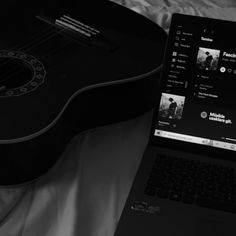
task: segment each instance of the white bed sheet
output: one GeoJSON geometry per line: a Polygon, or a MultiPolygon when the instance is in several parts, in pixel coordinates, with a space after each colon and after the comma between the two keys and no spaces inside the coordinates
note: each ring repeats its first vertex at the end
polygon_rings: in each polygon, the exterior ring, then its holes
{"type": "MultiPolygon", "coordinates": [[[[0,223],[0,236],[108,236],[112,236],[119,218],[136,171],[147,143],[150,126],[152,111],[141,116],[128,121],[91,130],[80,134],[71,141],[64,153],[61,160],[49,173],[34,184],[28,187],[23,198],[15,209],[3,223],[0,223]]],[[[15,198],[16,200],[23,189],[0,189],[2,200],[0,207],[6,206],[15,198]],[[11,199],[7,199],[6,193],[11,197],[11,199]]]]}
{"type": "MultiPolygon", "coordinates": [[[[63,155],[62,161],[57,164],[49,174],[33,185],[31,186],[13,189],[0,189],[0,236],[112,236],[119,218],[136,171],[144,150],[147,143],[152,111],[146,114],[132,120],[87,131],[78,135],[69,145],[63,155]],[[26,192],[16,208],[2,222],[1,220],[19,197],[26,189],[26,192]]],[[[176,12],[236,21],[236,1],[231,0],[139,0],[112,0],[142,14],[158,24],[168,32],[172,12],[176,12]]]]}

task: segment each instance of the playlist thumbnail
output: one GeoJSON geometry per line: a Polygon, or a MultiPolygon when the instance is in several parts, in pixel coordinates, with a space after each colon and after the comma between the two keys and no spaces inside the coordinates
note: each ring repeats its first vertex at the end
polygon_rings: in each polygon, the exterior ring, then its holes
{"type": "Polygon", "coordinates": [[[172,94],[162,93],[161,102],[160,100],[159,115],[161,117],[171,119],[178,119],[178,120],[182,118],[182,115],[185,101],[185,97],[183,96],[176,95],[172,94]]]}
{"type": "Polygon", "coordinates": [[[219,59],[220,50],[213,49],[207,48],[199,47],[199,49],[197,57],[197,68],[203,70],[216,70],[217,68],[218,63],[219,59]]]}

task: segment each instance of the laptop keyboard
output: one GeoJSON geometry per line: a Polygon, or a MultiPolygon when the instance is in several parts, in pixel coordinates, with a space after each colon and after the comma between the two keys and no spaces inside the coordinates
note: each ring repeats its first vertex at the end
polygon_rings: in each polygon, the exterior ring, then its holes
{"type": "Polygon", "coordinates": [[[194,204],[203,207],[235,213],[236,213],[236,172],[234,168],[220,166],[197,161],[189,160],[182,158],[158,154],[154,164],[145,189],[145,194],[156,197],[169,199],[169,200],[182,202],[188,204],[194,204]]]}

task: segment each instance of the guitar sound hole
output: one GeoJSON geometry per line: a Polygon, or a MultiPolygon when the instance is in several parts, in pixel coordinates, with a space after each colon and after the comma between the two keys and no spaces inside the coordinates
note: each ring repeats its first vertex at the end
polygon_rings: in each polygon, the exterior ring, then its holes
{"type": "Polygon", "coordinates": [[[23,61],[19,59],[13,58],[0,58],[0,87],[5,86],[7,90],[8,89],[16,88],[22,86],[32,80],[33,76],[33,70],[31,66],[23,61]]]}

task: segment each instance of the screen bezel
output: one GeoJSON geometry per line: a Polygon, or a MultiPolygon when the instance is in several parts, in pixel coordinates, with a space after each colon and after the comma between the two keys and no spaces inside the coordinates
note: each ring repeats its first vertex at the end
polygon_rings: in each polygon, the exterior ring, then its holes
{"type": "MultiPolygon", "coordinates": [[[[233,151],[225,149],[204,145],[188,142],[156,136],[154,135],[156,123],[158,117],[159,107],[159,103],[161,99],[162,93],[162,88],[165,81],[162,78],[162,71],[166,69],[167,65],[166,61],[167,53],[166,54],[172,36],[172,32],[169,32],[166,45],[165,46],[165,51],[163,61],[163,65],[162,70],[160,74],[159,89],[158,87],[157,98],[158,104],[154,110],[150,136],[150,142],[152,145],[159,146],[176,150],[183,151],[196,154],[210,156],[208,157],[214,158],[236,162],[236,151],[233,151]]],[[[208,24],[214,24],[212,25],[218,24],[220,28],[226,24],[231,24],[232,26],[232,21],[220,20],[211,18],[195,16],[177,13],[173,13],[172,16],[171,24],[169,29],[171,29],[174,20],[175,21],[182,22],[186,21],[191,22],[194,26],[194,23],[204,20],[208,24]]]]}

